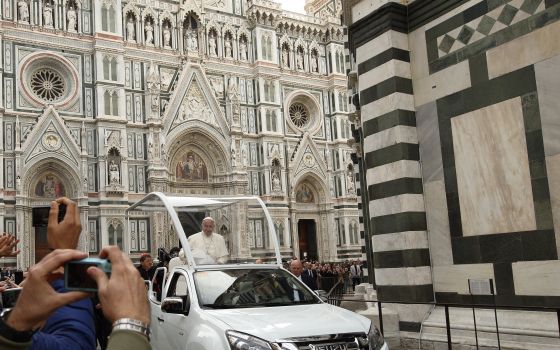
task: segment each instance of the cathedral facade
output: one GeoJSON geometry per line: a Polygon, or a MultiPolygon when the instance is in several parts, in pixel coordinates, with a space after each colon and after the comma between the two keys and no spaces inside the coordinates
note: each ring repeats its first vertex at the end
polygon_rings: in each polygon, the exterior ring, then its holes
{"type": "MultiPolygon", "coordinates": [[[[79,247],[96,255],[104,245],[116,244],[133,257],[178,244],[162,224],[141,216],[125,220],[125,209],[149,192],[206,196],[243,194],[260,196],[270,208],[283,256],[303,256],[331,261],[361,256],[355,174],[347,141],[351,138],[348,110],[340,0],[309,2],[306,15],[283,11],[278,3],[265,0],[100,0],[1,0],[0,25],[2,96],[0,104],[2,127],[0,143],[2,200],[0,210],[2,230],[19,236],[22,253],[14,260],[6,260],[3,264],[27,268],[48,252],[46,225],[50,201],[64,195],[79,203],[83,228],[79,247]]],[[[260,221],[248,224],[250,248],[267,256],[260,221]]],[[[228,226],[218,218],[217,227],[227,236],[228,226]]]]}

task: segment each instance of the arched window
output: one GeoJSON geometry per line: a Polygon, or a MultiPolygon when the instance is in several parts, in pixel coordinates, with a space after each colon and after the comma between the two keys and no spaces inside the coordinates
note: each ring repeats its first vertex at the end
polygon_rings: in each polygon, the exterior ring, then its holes
{"type": "MultiPolygon", "coordinates": [[[[123,227],[121,222],[117,220],[114,220],[110,223],[109,228],[109,244],[112,245],[117,245],[122,251],[123,249],[123,227]]],[[[133,236],[135,236],[135,232],[134,231],[133,236]]]]}
{"type": "Polygon", "coordinates": [[[276,115],[275,111],[268,109],[266,111],[266,118],[267,130],[269,131],[276,132],[277,130],[277,122],[276,115]]]}
{"type": "Polygon", "coordinates": [[[109,91],[105,91],[104,96],[104,111],[105,115],[111,115],[111,94],[109,91]]]}
{"type": "Polygon", "coordinates": [[[113,116],[117,116],[119,115],[118,100],[118,95],[117,91],[115,91],[112,93],[111,100],[111,111],[113,116]]]}
{"type": "Polygon", "coordinates": [[[280,247],[285,246],[284,229],[284,225],[280,222],[279,221],[276,225],[276,230],[278,239],[278,243],[280,247]]]}
{"type": "Polygon", "coordinates": [[[336,72],[340,73],[341,71],[340,59],[340,55],[338,51],[335,54],[335,72],[336,72]]]}

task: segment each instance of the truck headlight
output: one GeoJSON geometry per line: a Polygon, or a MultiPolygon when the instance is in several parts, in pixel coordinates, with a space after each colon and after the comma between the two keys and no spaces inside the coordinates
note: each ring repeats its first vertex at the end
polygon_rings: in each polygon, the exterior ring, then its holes
{"type": "Polygon", "coordinates": [[[234,331],[226,331],[226,336],[232,350],[272,350],[271,345],[266,341],[256,337],[247,334],[234,331]]]}
{"type": "Polygon", "coordinates": [[[370,350],[380,350],[384,344],[385,343],[384,339],[382,335],[376,326],[375,326],[372,321],[368,335],[368,339],[370,347],[370,350]]]}

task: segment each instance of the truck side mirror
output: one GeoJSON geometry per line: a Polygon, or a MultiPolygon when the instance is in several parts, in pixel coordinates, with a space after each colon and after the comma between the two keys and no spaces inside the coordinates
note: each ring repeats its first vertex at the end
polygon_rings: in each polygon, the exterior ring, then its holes
{"type": "Polygon", "coordinates": [[[161,306],[162,311],[167,313],[182,314],[188,314],[190,307],[190,301],[188,297],[185,298],[181,297],[167,297],[163,299],[161,306]]]}

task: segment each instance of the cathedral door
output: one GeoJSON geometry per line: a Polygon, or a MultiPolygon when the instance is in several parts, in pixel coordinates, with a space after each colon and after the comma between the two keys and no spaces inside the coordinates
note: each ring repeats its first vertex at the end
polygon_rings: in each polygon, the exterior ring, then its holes
{"type": "Polygon", "coordinates": [[[309,219],[302,219],[298,221],[299,254],[301,259],[316,260],[318,259],[317,245],[316,228],[316,224],[315,220],[309,219]]]}
{"type": "Polygon", "coordinates": [[[47,232],[48,218],[50,207],[39,207],[37,208],[33,208],[32,213],[32,224],[34,229],[35,237],[35,263],[39,262],[42,258],[50,252],[48,245],[47,238],[47,232]]]}

